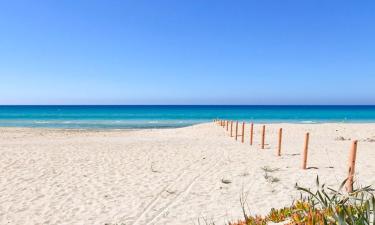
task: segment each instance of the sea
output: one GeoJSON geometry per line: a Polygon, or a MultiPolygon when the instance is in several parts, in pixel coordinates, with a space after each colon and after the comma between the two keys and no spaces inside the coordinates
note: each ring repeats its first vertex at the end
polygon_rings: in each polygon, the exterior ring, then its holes
{"type": "Polygon", "coordinates": [[[329,123],[333,122],[346,123],[375,123],[375,106],[362,105],[360,106],[329,106],[325,105],[303,106],[290,105],[276,106],[269,105],[265,106],[259,105],[68,105],[37,105],[17,106],[0,106],[0,127],[27,127],[50,128],[81,129],[133,129],[166,128],[183,127],[201,123],[211,122],[214,119],[224,119],[258,123],[278,123],[282,122],[291,123],[329,123]]]}

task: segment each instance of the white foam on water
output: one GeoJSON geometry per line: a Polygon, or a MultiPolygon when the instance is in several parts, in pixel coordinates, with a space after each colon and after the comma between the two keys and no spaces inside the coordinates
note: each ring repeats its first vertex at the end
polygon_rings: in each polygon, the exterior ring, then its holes
{"type": "Polygon", "coordinates": [[[318,122],[310,121],[302,121],[299,123],[308,124],[315,124],[318,122]]]}
{"type": "Polygon", "coordinates": [[[38,124],[48,124],[52,122],[48,121],[33,121],[33,123],[38,124]]]}

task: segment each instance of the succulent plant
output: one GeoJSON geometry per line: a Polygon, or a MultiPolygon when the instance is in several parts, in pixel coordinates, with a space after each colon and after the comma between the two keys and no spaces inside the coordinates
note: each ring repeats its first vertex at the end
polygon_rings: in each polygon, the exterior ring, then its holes
{"type": "Polygon", "coordinates": [[[375,203],[374,190],[369,186],[356,189],[350,193],[345,193],[342,190],[347,180],[343,181],[338,190],[331,189],[319,183],[319,179],[317,176],[316,181],[317,186],[315,191],[295,185],[296,187],[301,193],[301,199],[294,202],[291,206],[280,209],[271,209],[270,213],[265,217],[245,215],[245,220],[234,223],[229,223],[229,225],[264,225],[270,222],[276,222],[274,223],[285,222],[284,225],[375,225],[375,203]]]}

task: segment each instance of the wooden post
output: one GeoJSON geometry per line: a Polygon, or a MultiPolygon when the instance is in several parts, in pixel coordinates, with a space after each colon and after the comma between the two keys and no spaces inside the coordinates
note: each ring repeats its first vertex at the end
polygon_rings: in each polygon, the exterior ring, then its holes
{"type": "Polygon", "coordinates": [[[229,121],[227,119],[226,124],[226,131],[228,131],[228,125],[229,121]]]}
{"type": "Polygon", "coordinates": [[[307,167],[307,157],[308,153],[309,137],[309,133],[306,133],[305,138],[304,148],[303,155],[302,169],[304,169],[304,171],[307,167]]]}
{"type": "Polygon", "coordinates": [[[235,135],[235,140],[239,139],[238,138],[238,121],[236,121],[235,135]]]}
{"type": "Polygon", "coordinates": [[[281,156],[281,152],[282,138],[282,128],[279,129],[278,142],[278,150],[277,155],[280,156],[281,156]]]}
{"type": "Polygon", "coordinates": [[[230,137],[233,137],[233,121],[231,121],[230,126],[230,137]]]}
{"type": "Polygon", "coordinates": [[[253,143],[253,123],[251,123],[250,132],[250,145],[254,144],[253,143]]]}
{"type": "Polygon", "coordinates": [[[245,122],[243,122],[242,125],[242,137],[241,142],[244,143],[244,134],[245,126],[245,122]]]}
{"type": "Polygon", "coordinates": [[[353,192],[354,175],[355,171],[355,166],[357,149],[357,145],[358,141],[357,140],[353,140],[351,148],[349,158],[348,178],[347,179],[346,188],[349,193],[353,192]]]}
{"type": "Polygon", "coordinates": [[[263,125],[262,128],[262,135],[261,144],[261,148],[264,149],[265,145],[265,125],[263,125]]]}

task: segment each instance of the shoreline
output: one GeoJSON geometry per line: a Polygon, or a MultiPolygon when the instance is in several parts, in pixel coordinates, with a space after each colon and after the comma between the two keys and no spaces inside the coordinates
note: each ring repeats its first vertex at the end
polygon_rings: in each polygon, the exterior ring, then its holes
{"type": "MultiPolygon", "coordinates": [[[[205,122],[188,125],[184,126],[168,127],[164,127],[130,128],[71,128],[57,127],[29,126],[0,126],[0,129],[31,129],[52,130],[63,130],[70,131],[68,130],[77,131],[131,131],[154,130],[159,130],[178,129],[197,126],[207,124],[211,124],[214,122],[205,122]]],[[[361,122],[359,121],[339,122],[335,121],[331,122],[293,122],[258,122],[256,121],[252,124],[257,125],[284,125],[282,124],[289,125],[287,124],[294,125],[332,125],[336,124],[341,125],[355,125],[368,124],[375,125],[375,121],[365,121],[361,122]]],[[[243,120],[233,120],[233,122],[237,121],[242,124],[243,120]]],[[[244,122],[248,125],[253,122],[249,121],[244,122]]],[[[222,119],[225,120],[227,119],[222,119]]]]}

